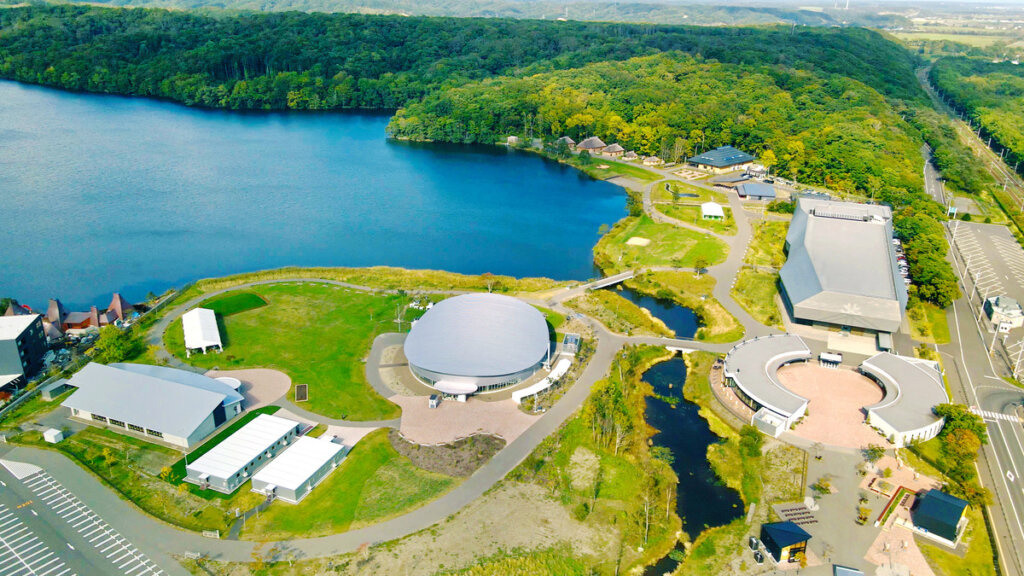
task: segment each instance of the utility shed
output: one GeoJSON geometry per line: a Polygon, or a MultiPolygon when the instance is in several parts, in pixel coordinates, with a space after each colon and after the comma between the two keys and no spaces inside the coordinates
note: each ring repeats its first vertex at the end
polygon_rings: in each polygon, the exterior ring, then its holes
{"type": "Polygon", "coordinates": [[[960,533],[965,520],[964,516],[968,503],[964,500],[932,488],[919,497],[912,512],[912,518],[915,528],[939,537],[951,543],[956,541],[960,533]]]}
{"type": "Polygon", "coordinates": [[[300,423],[268,414],[260,414],[201,457],[186,466],[186,481],[227,494],[232,493],[254,473],[265,465],[296,437],[301,427],[300,423]]]}
{"type": "Polygon", "coordinates": [[[333,442],[333,437],[315,438],[304,436],[297,439],[295,443],[252,477],[252,491],[263,494],[272,495],[286,502],[296,504],[306,496],[338,466],[346,455],[345,446],[333,442]]]}
{"type": "Polygon", "coordinates": [[[186,352],[190,355],[192,350],[200,350],[205,354],[208,349],[213,348],[222,350],[223,346],[214,310],[202,308],[197,308],[182,314],[182,322],[186,352]]]}
{"type": "Polygon", "coordinates": [[[701,204],[702,219],[708,219],[723,220],[725,216],[723,207],[720,204],[711,201],[701,204]]]}
{"type": "Polygon", "coordinates": [[[798,525],[791,521],[764,524],[761,529],[761,539],[766,549],[777,562],[798,562],[801,555],[805,553],[807,542],[812,536],[798,525]]]}

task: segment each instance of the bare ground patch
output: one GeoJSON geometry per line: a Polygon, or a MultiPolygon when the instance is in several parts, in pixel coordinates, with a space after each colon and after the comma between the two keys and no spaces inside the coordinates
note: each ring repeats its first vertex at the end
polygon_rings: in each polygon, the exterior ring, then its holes
{"type": "Polygon", "coordinates": [[[417,444],[404,439],[396,429],[389,430],[389,440],[396,451],[410,459],[414,465],[422,469],[455,477],[468,477],[491,458],[507,444],[503,439],[489,435],[475,435],[447,444],[431,446],[417,444]]]}

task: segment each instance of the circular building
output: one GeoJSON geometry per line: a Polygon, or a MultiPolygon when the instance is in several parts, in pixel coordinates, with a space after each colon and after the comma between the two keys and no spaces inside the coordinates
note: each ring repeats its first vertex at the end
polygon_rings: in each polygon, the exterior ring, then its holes
{"type": "Polygon", "coordinates": [[[487,293],[462,295],[443,300],[430,308],[413,326],[405,342],[404,349],[411,370],[421,380],[440,391],[449,394],[470,394],[511,386],[530,378],[548,357],[550,345],[548,327],[544,316],[535,308],[512,297],[487,293]]]}

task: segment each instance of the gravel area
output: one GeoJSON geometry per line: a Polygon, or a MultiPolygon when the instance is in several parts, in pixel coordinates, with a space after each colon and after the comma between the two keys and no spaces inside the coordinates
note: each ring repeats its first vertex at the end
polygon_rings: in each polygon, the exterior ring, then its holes
{"type": "Polygon", "coordinates": [[[785,366],[778,371],[779,381],[789,390],[809,400],[808,414],[793,431],[797,435],[813,442],[820,442],[826,445],[850,448],[865,448],[870,444],[889,445],[886,440],[866,424],[863,407],[877,403],[885,396],[880,387],[868,378],[850,369],[842,368],[830,368],[808,363],[785,366]]]}
{"type": "Polygon", "coordinates": [[[243,407],[247,410],[268,405],[285,396],[290,389],[291,385],[290,377],[282,372],[272,369],[256,368],[254,369],[231,370],[223,371],[213,370],[206,372],[206,376],[213,378],[222,376],[236,378],[242,382],[241,391],[245,399],[243,407]]]}
{"type": "Polygon", "coordinates": [[[464,403],[451,399],[443,401],[438,408],[428,408],[428,399],[424,397],[395,396],[389,399],[402,407],[402,414],[400,430],[405,438],[418,444],[445,444],[478,433],[496,435],[510,443],[527,429],[538,417],[524,414],[512,400],[488,402],[471,397],[464,403]]]}

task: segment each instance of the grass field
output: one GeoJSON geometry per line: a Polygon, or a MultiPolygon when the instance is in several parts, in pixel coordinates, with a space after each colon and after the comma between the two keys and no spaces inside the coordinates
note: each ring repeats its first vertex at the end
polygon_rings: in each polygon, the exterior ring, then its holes
{"type": "Polygon", "coordinates": [[[950,340],[950,333],[945,310],[926,302],[918,302],[915,306],[908,308],[907,314],[912,330],[912,335],[915,340],[935,344],[948,344],[950,340]]]}
{"type": "Polygon", "coordinates": [[[656,186],[652,191],[652,201],[656,203],[667,203],[674,202],[698,204],[711,201],[728,206],[728,199],[724,193],[716,190],[712,190],[687,183],[678,181],[668,181],[661,185],[656,186]]]}
{"type": "Polygon", "coordinates": [[[961,557],[943,548],[925,543],[919,539],[921,550],[930,565],[938,576],[959,576],[963,575],[980,576],[995,576],[996,572],[991,540],[981,511],[971,506],[967,512],[969,523],[963,538],[963,542],[967,543],[967,551],[965,556],[961,557]]]}
{"type": "Polygon", "coordinates": [[[248,520],[242,537],[254,540],[279,540],[300,537],[316,537],[349,530],[401,514],[418,507],[448,491],[458,483],[457,479],[416,468],[407,458],[398,454],[391,445],[384,428],[373,432],[358,443],[338,468],[319,486],[297,505],[277,501],[258,518],[248,520]]]}
{"type": "Polygon", "coordinates": [[[378,395],[366,381],[363,361],[376,334],[397,330],[398,326],[394,321],[397,306],[405,301],[398,295],[373,294],[324,284],[307,283],[295,284],[287,283],[261,286],[249,289],[268,302],[267,306],[223,317],[225,351],[218,354],[194,355],[189,359],[185,358],[180,319],[172,323],[165,335],[165,343],[170,351],[184,361],[199,367],[227,369],[258,367],[278,369],[289,375],[294,383],[308,383],[310,394],[306,409],[329,417],[356,420],[373,420],[393,418],[400,414],[399,408],[378,395]]]}
{"type": "Polygon", "coordinates": [[[754,233],[744,258],[744,263],[754,266],[772,267],[778,269],[785,263],[784,247],[786,234],[788,229],[788,222],[774,221],[764,221],[754,226],[754,233]]]}
{"type": "Polygon", "coordinates": [[[657,206],[657,210],[670,217],[708,230],[716,234],[733,235],[737,234],[737,228],[730,208],[724,208],[725,220],[703,219],[700,205],[680,204],[662,204],[657,206]]]}
{"type": "Polygon", "coordinates": [[[722,240],[699,232],[666,224],[655,223],[646,215],[624,219],[619,223],[595,245],[595,261],[607,273],[638,267],[663,266],[692,267],[700,259],[704,259],[708,266],[720,263],[727,257],[728,247],[722,240]],[[632,237],[640,237],[652,241],[646,246],[632,246],[625,243],[632,237]]]}
{"type": "Polygon", "coordinates": [[[0,430],[9,430],[14,429],[58,407],[73,391],[70,390],[65,392],[51,402],[44,401],[39,394],[24,402],[9,412],[5,414],[0,422],[0,430]]]}
{"type": "Polygon", "coordinates": [[[266,301],[256,293],[248,291],[240,291],[238,292],[233,292],[212,298],[203,302],[202,307],[210,309],[222,316],[228,316],[262,307],[267,305],[266,301]]]}
{"type": "Polygon", "coordinates": [[[593,290],[569,300],[566,305],[573,309],[595,318],[612,331],[628,335],[675,336],[674,332],[666,327],[661,321],[654,318],[638,306],[616,293],[606,290],[593,290]]]}
{"type": "Polygon", "coordinates": [[[646,182],[653,182],[664,177],[637,165],[614,161],[607,158],[593,157],[587,165],[579,162],[578,157],[574,156],[570,159],[570,163],[594,178],[603,180],[622,176],[646,182]],[[606,168],[598,168],[598,166],[609,166],[606,168]]]}
{"type": "Polygon", "coordinates": [[[758,271],[750,269],[743,269],[738,272],[731,294],[738,304],[759,322],[767,326],[782,327],[782,317],[775,300],[778,293],[778,273],[758,271]]]}

